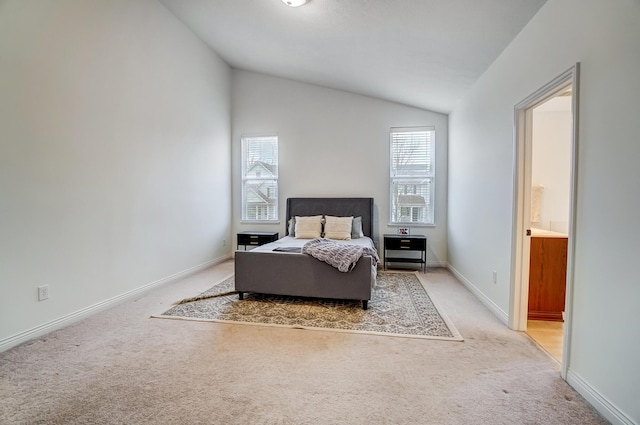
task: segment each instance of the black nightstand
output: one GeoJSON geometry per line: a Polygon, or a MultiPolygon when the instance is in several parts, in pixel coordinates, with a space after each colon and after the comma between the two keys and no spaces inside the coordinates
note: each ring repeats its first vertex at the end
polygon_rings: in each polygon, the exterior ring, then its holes
{"type": "Polygon", "coordinates": [[[248,231],[237,233],[237,240],[238,250],[240,245],[244,245],[244,250],[246,250],[247,246],[257,246],[261,245],[278,240],[279,236],[279,232],[270,232],[248,231]]]}
{"type": "Polygon", "coordinates": [[[420,264],[423,272],[426,272],[426,254],[427,240],[426,236],[419,235],[411,236],[384,234],[384,257],[383,261],[384,265],[384,270],[386,270],[387,263],[395,262],[402,263],[415,263],[420,264]],[[387,255],[387,251],[413,251],[420,252],[420,258],[405,256],[401,254],[395,254],[391,257],[387,255]]]}

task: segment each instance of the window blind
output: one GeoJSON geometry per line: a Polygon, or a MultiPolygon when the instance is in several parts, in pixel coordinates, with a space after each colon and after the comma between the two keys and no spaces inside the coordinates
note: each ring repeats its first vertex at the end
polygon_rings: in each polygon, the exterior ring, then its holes
{"type": "Polygon", "coordinates": [[[434,224],[433,196],[434,179],[435,131],[433,127],[413,127],[411,128],[392,128],[390,132],[390,222],[396,224],[434,224]]]}
{"type": "Polygon", "coordinates": [[[278,136],[252,136],[242,138],[242,212],[242,219],[248,221],[277,221],[278,217],[278,136]]]}

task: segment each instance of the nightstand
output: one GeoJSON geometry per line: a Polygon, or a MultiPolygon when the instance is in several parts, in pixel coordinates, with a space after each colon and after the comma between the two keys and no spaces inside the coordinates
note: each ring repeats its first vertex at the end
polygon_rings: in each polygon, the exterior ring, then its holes
{"type": "Polygon", "coordinates": [[[396,262],[399,263],[415,263],[420,264],[422,271],[426,273],[426,254],[427,240],[426,236],[419,235],[411,236],[384,234],[384,256],[383,260],[384,268],[385,271],[388,263],[396,262]],[[410,252],[412,251],[420,253],[420,258],[413,256],[406,256],[399,252],[399,251],[410,252]],[[392,256],[388,256],[387,251],[398,251],[398,253],[394,253],[392,256]]]}
{"type": "Polygon", "coordinates": [[[247,246],[259,246],[271,242],[278,240],[279,234],[278,232],[269,232],[247,231],[237,233],[237,240],[238,250],[240,245],[243,245],[245,251],[247,248],[247,246]]]}

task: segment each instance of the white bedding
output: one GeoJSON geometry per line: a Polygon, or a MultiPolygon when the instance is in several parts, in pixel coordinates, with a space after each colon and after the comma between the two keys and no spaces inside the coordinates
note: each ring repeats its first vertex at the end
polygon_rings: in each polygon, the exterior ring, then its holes
{"type": "MultiPolygon", "coordinates": [[[[301,247],[312,239],[297,239],[291,236],[286,236],[274,242],[258,246],[252,249],[253,252],[267,251],[270,252],[274,250],[274,248],[285,248],[290,247],[303,248],[301,247]]],[[[366,236],[345,241],[331,239],[331,241],[341,244],[357,245],[363,247],[375,248],[375,246],[372,239],[366,236]]],[[[283,252],[284,254],[288,254],[287,252],[283,252]]]]}
{"type": "MultiPolygon", "coordinates": [[[[286,236],[274,242],[269,243],[256,247],[251,250],[253,252],[277,252],[284,255],[291,254],[300,254],[300,250],[292,253],[284,251],[272,251],[276,248],[285,248],[294,247],[302,249],[303,245],[312,239],[299,239],[290,236],[286,236]]],[[[357,245],[363,247],[367,247],[375,249],[375,246],[372,239],[366,236],[349,240],[331,240],[339,244],[346,244],[357,245]]],[[[372,264],[371,271],[371,285],[374,289],[377,279],[377,267],[372,264]]]]}
{"type": "MultiPolygon", "coordinates": [[[[295,247],[302,248],[303,245],[312,239],[299,239],[290,236],[286,236],[274,242],[255,247],[252,251],[257,252],[262,251],[266,251],[270,252],[274,250],[274,248],[295,247]]],[[[346,244],[357,245],[363,247],[375,248],[372,238],[364,237],[348,240],[331,240],[339,244],[346,244]]],[[[286,254],[288,252],[282,252],[286,254]]]]}

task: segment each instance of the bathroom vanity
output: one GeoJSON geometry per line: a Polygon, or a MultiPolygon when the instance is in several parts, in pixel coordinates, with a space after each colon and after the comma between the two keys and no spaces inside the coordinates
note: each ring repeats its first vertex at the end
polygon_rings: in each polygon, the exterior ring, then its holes
{"type": "Polygon", "coordinates": [[[568,234],[544,230],[532,229],[530,250],[529,285],[528,320],[563,321],[563,314],[565,306],[567,258],[568,234]]]}

